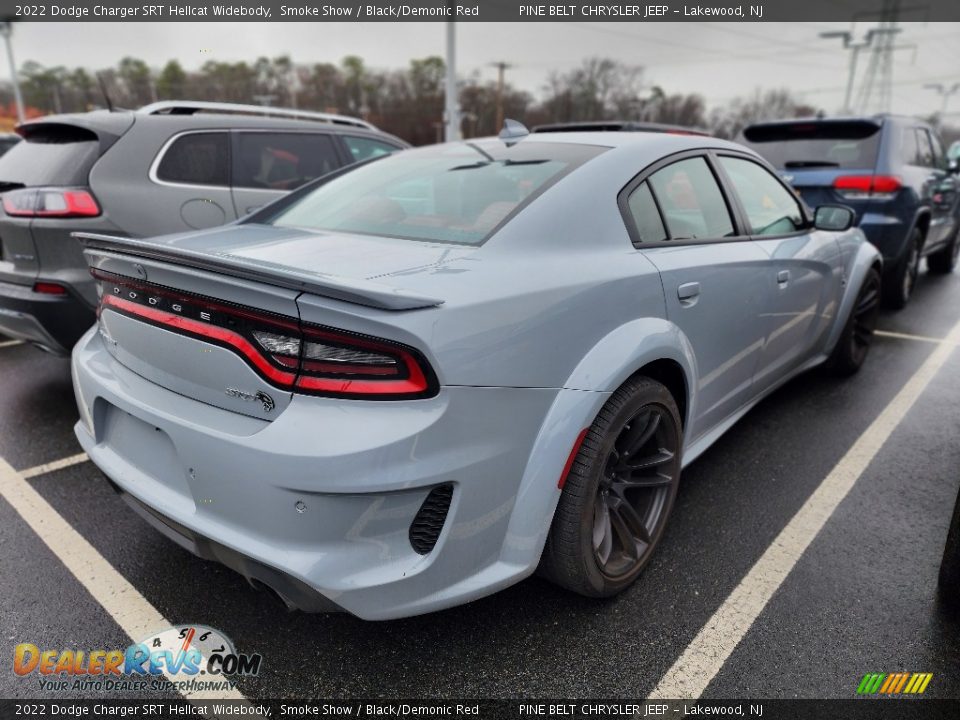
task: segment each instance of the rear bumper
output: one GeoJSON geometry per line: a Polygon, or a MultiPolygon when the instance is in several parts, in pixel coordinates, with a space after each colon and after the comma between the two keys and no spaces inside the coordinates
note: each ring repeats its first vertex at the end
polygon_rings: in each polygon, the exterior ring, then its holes
{"type": "Polygon", "coordinates": [[[96,320],[95,311],[71,292],[64,295],[55,295],[33,292],[32,287],[0,282],[0,333],[41,346],[45,350],[60,355],[67,355],[80,337],[96,320]]]}
{"type": "Polygon", "coordinates": [[[130,507],[157,530],[179,545],[201,558],[218,562],[239,573],[259,589],[264,586],[275,593],[292,610],[297,609],[309,612],[335,612],[343,610],[314,589],[293,577],[207,538],[163,515],[144,503],[112,481],[111,485],[130,507]]]}
{"type": "MultiPolygon", "coordinates": [[[[154,527],[196,554],[223,562],[252,580],[270,586],[291,605],[307,610],[325,610],[336,606],[365,619],[388,619],[433,611],[479,598],[516,582],[535,571],[549,515],[541,508],[534,510],[523,482],[530,460],[546,416],[559,395],[576,390],[446,387],[434,398],[406,402],[354,401],[298,395],[272,423],[231,412],[176,394],[126,369],[107,352],[95,328],[77,344],[73,356],[74,384],[81,416],[75,432],[88,455],[154,527]],[[419,555],[410,543],[410,526],[431,489],[444,483],[453,485],[453,499],[434,549],[419,555]]],[[[553,499],[558,495],[555,478],[542,489],[553,499]]]]}
{"type": "Polygon", "coordinates": [[[881,253],[885,261],[885,268],[891,268],[895,266],[905,249],[909,233],[912,227],[895,215],[888,215],[877,213],[865,213],[859,224],[860,229],[864,232],[868,239],[881,253]]]}

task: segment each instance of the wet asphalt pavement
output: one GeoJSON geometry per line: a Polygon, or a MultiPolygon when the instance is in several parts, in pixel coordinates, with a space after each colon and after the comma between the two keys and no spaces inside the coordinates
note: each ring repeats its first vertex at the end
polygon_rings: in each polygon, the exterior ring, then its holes
{"type": "MultiPolygon", "coordinates": [[[[684,473],[675,510],[661,548],[636,586],[612,601],[592,601],[564,592],[536,578],[469,605],[425,617],[371,624],[345,615],[287,614],[272,597],[256,591],[231,570],[193,557],[142,522],[114,493],[94,465],[84,463],[29,479],[30,485],[165,617],[176,623],[201,623],[222,630],[243,651],[263,654],[262,674],[239,685],[247,697],[630,697],[638,700],[651,690],[829,472],[937,346],[926,340],[878,336],[864,370],[843,382],[816,371],[795,380],[762,402],[684,473]]],[[[852,697],[864,672],[933,672],[927,697],[960,698],[960,617],[949,613],[938,599],[935,577],[960,479],[960,348],[956,349],[781,586],[706,691],[705,697],[852,697]]],[[[0,661],[0,697],[39,697],[36,677],[18,678],[11,671],[13,646],[24,641],[48,648],[123,648],[131,642],[105,609],[77,581],[4,499],[0,498],[0,610],[4,660],[0,661]]],[[[68,363],[22,345],[0,348],[0,456],[19,471],[81,452],[71,430],[76,418],[68,363]]],[[[881,330],[941,339],[960,318],[960,275],[923,277],[907,310],[881,316],[881,330]]]]}

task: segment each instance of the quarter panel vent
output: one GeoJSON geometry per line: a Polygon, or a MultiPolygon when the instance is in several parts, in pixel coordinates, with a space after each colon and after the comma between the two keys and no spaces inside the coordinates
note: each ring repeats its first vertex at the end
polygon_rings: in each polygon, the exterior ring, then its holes
{"type": "Polygon", "coordinates": [[[445,484],[432,489],[418,511],[409,529],[409,538],[411,545],[416,552],[423,555],[430,553],[436,544],[445,522],[451,502],[453,493],[453,484],[445,484]]]}

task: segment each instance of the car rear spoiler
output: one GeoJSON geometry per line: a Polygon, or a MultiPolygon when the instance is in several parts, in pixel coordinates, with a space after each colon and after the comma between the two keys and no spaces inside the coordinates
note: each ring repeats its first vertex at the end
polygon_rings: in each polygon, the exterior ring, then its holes
{"type": "Polygon", "coordinates": [[[396,311],[434,307],[443,304],[444,300],[421,295],[373,281],[307,272],[276,263],[249,260],[228,254],[202,252],[155,243],[146,240],[75,231],[72,236],[80,241],[86,251],[106,251],[210,271],[234,277],[380,309],[396,311]]]}

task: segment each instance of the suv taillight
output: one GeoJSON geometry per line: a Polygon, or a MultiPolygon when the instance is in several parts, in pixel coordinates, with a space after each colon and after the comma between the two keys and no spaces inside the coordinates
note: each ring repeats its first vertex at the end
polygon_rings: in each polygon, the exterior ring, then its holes
{"type": "Polygon", "coordinates": [[[264,379],[279,388],[306,394],[363,399],[410,399],[434,396],[438,389],[435,376],[425,358],[416,350],[392,341],[360,335],[337,329],[303,324],[295,320],[91,269],[91,274],[102,283],[100,310],[106,308],[177,333],[197,338],[233,351],[264,379]]]}
{"type": "Polygon", "coordinates": [[[7,215],[21,217],[51,217],[56,218],[93,217],[101,215],[101,210],[95,198],[89,190],[81,188],[29,188],[9,191],[3,194],[3,207],[7,215]]]}
{"type": "Polygon", "coordinates": [[[839,176],[834,180],[833,187],[838,194],[847,199],[875,199],[884,200],[893,198],[902,186],[901,179],[895,176],[877,175],[850,175],[848,176],[839,176]]]}

